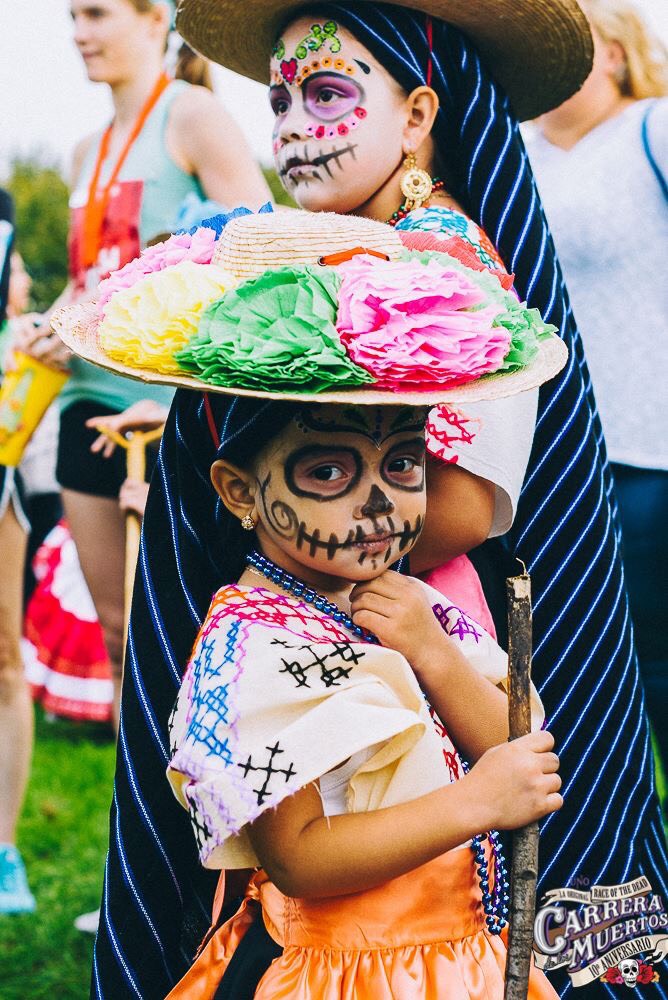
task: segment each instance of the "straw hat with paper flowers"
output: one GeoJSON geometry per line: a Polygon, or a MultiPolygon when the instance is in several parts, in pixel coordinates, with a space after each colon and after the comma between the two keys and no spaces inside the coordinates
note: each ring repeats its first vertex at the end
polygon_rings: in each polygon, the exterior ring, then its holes
{"type": "Polygon", "coordinates": [[[433,250],[415,249],[415,237],[370,220],[324,213],[239,213],[218,235],[215,222],[153,246],[101,284],[97,302],[61,309],[52,324],[68,347],[86,360],[131,378],[208,391],[269,398],[325,402],[432,404],[500,398],[536,387],[554,376],[566,364],[567,348],[536,311],[520,303],[503,275],[466,263],[432,239],[433,250]]]}

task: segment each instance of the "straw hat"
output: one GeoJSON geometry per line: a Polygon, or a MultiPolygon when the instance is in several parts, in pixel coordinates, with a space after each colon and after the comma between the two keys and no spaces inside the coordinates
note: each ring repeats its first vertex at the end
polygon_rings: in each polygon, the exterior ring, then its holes
{"type": "Polygon", "coordinates": [[[397,259],[404,246],[398,234],[386,224],[360,217],[344,216],[333,213],[311,213],[287,210],[274,213],[250,215],[232,220],[224,229],[213,258],[212,262],[242,280],[250,279],[273,267],[288,263],[293,266],[317,263],[321,256],[335,254],[358,246],[381,253],[392,259],[397,259]],[[322,247],[326,233],[326,248],[322,247]]]}
{"type": "MultiPolygon", "coordinates": [[[[485,62],[508,95],[519,120],[532,119],[557,106],[578,90],[590,72],[593,55],[593,43],[588,23],[576,0],[410,0],[390,0],[396,5],[423,12],[460,28],[473,41],[485,62]]],[[[302,0],[180,0],[177,12],[177,29],[187,42],[206,57],[245,76],[263,83],[269,83],[269,56],[282,28],[309,4],[302,0]]]]}
{"type": "MultiPolygon", "coordinates": [[[[326,403],[393,404],[430,405],[501,398],[537,387],[556,375],[564,366],[568,357],[567,348],[557,336],[551,335],[540,340],[538,353],[531,363],[517,371],[484,377],[458,386],[430,386],[426,390],[406,392],[359,387],[313,392],[262,390],[217,385],[183,372],[164,373],[116,360],[106,352],[100,341],[101,316],[98,303],[88,302],[60,309],[52,319],[52,326],[67,346],[81,358],[108,370],[147,383],[157,383],[209,392],[264,398],[326,403]]],[[[397,261],[404,246],[398,234],[386,225],[370,220],[330,213],[310,213],[291,211],[246,216],[229,221],[218,241],[212,262],[222,271],[222,267],[241,283],[282,266],[322,265],[324,270],[336,265],[336,256],[355,250],[397,261]]]]}

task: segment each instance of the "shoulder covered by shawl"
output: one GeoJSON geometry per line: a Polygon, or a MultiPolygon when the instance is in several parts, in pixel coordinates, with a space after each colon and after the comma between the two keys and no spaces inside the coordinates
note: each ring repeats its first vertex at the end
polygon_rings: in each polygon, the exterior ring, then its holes
{"type": "Polygon", "coordinates": [[[494,273],[505,290],[512,290],[514,276],[508,273],[504,264],[496,249],[483,229],[467,216],[456,210],[445,206],[435,205],[414,210],[398,222],[395,229],[405,243],[413,249],[422,251],[435,250],[448,253],[473,270],[488,270],[494,273]]]}
{"type": "MultiPolygon", "coordinates": [[[[349,808],[357,813],[409,801],[451,781],[440,741],[413,671],[401,653],[373,644],[355,641],[342,627],[294,598],[258,588],[228,586],[217,592],[192,653],[171,721],[172,758],[167,773],[177,798],[189,811],[202,862],[212,868],[255,867],[258,863],[246,829],[260,814],[333,769],[361,750],[378,748],[350,781],[349,808]]],[[[428,589],[434,602],[444,606],[443,628],[459,642],[474,666],[496,683],[505,671],[505,655],[482,629],[436,592],[428,589]]]]}
{"type": "MultiPolygon", "coordinates": [[[[366,791],[360,793],[358,808],[378,807],[378,793],[383,802],[403,759],[420,744],[419,755],[431,790],[449,780],[421,691],[409,666],[400,654],[371,644],[357,642],[337,624],[296,599],[257,588],[229,586],[217,593],[201,630],[183,681],[171,722],[172,759],[167,773],[179,801],[189,810],[203,863],[210,867],[252,867],[258,864],[244,828],[262,813],[348,759],[353,753],[382,743],[382,748],[365,767],[383,777],[366,780],[366,791]]],[[[402,793],[390,787],[390,799],[402,793]]]]}

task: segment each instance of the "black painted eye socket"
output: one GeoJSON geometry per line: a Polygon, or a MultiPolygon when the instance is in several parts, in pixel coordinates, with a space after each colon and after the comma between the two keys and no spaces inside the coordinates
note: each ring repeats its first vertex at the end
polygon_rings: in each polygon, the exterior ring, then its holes
{"type": "Polygon", "coordinates": [[[424,479],[425,449],[424,439],[418,438],[410,441],[400,443],[391,448],[383,463],[381,474],[385,482],[398,488],[416,492],[424,489],[424,479]]]}
{"type": "Polygon", "coordinates": [[[334,499],[344,496],[356,486],[361,476],[363,463],[360,453],[351,448],[335,448],[319,445],[311,445],[297,450],[288,457],[285,464],[285,481],[291,492],[297,496],[323,501],[334,499]]]}

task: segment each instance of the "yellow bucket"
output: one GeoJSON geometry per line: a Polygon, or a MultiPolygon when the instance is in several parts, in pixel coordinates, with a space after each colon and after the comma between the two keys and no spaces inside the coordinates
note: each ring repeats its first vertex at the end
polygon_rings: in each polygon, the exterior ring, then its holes
{"type": "Polygon", "coordinates": [[[59,393],[68,378],[68,374],[49,367],[22,352],[14,352],[15,368],[5,374],[0,387],[0,465],[17,466],[20,462],[26,446],[48,408],[59,393]]]}

